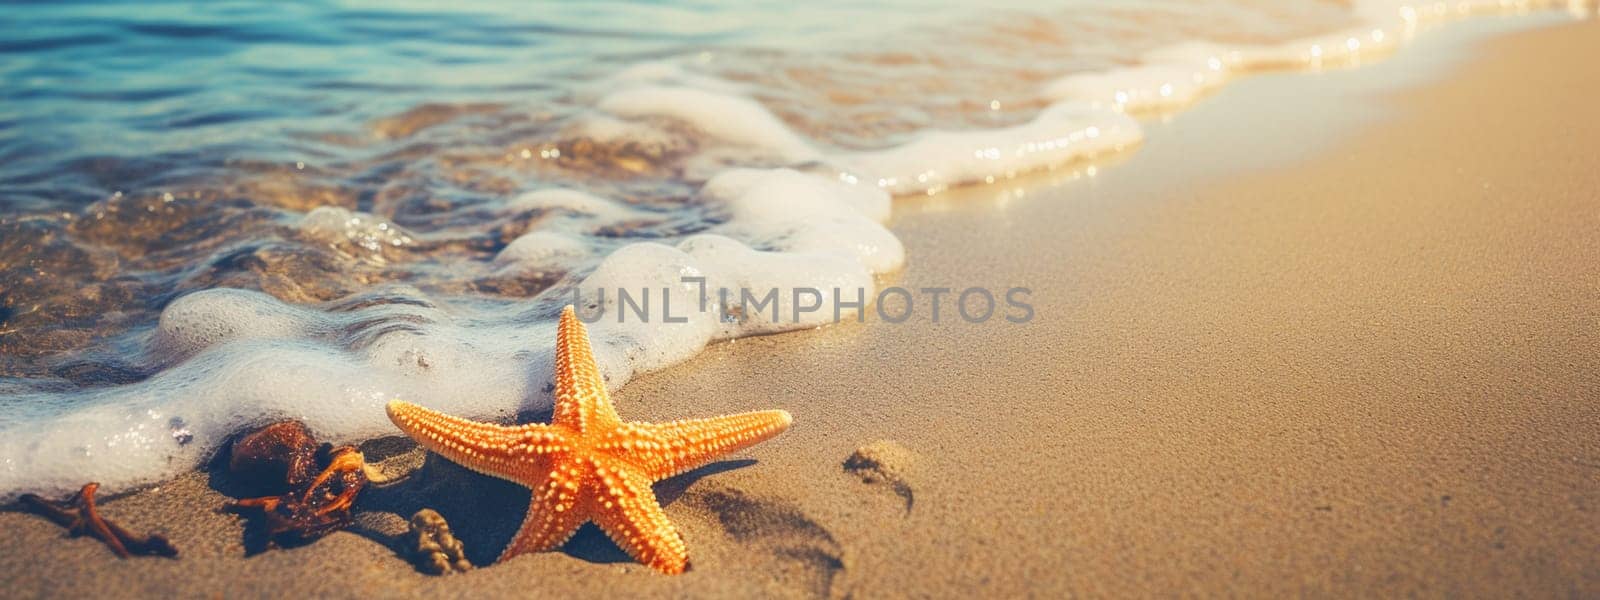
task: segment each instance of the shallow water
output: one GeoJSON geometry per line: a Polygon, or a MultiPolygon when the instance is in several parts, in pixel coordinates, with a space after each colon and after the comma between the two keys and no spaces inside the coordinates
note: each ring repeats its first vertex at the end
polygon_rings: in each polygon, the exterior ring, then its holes
{"type": "MultiPolygon", "coordinates": [[[[113,487],[144,482],[191,466],[241,425],[273,417],[301,417],[328,438],[347,440],[389,433],[381,403],[396,396],[464,414],[507,418],[547,407],[552,317],[567,302],[616,308],[593,289],[685,289],[679,277],[690,273],[729,288],[875,290],[875,280],[907,259],[887,229],[891,194],[929,194],[1133,147],[1142,135],[1134,115],[1173,110],[1238,74],[1258,69],[1339,67],[1380,57],[1429,23],[1471,12],[1588,8],[1588,3],[1438,3],[1206,0],[1008,2],[930,7],[899,0],[878,4],[700,2],[441,6],[388,2],[144,4],[51,2],[8,5],[0,23],[0,394],[0,496],[22,489],[63,490],[94,477],[113,487]]],[[[690,357],[709,341],[818,325],[833,315],[739,321],[736,307],[720,304],[680,325],[596,323],[597,353],[612,385],[690,357]]]]}

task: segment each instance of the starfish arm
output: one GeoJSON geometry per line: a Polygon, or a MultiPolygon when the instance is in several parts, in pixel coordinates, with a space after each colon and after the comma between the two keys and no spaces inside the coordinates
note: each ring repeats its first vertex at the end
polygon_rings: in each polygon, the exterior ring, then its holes
{"type": "Polygon", "coordinates": [[[555,384],[554,412],[551,424],[570,428],[582,434],[591,427],[602,429],[617,425],[620,421],[611,403],[603,379],[595,362],[585,326],[576,316],[574,308],[569,305],[563,309],[558,328],[554,374],[555,384]]]}
{"type": "Polygon", "coordinates": [[[533,492],[525,519],[518,531],[497,559],[498,563],[521,554],[547,551],[559,547],[572,537],[579,527],[586,519],[581,511],[576,508],[574,496],[562,487],[565,482],[556,478],[550,478],[533,492]]]}
{"type": "Polygon", "coordinates": [[[599,473],[598,491],[593,499],[594,521],[620,548],[637,561],[665,574],[680,574],[688,568],[688,558],[686,545],[661,508],[646,477],[633,471],[614,467],[599,473]]]}
{"type": "Polygon", "coordinates": [[[537,424],[510,426],[479,422],[443,414],[411,403],[395,400],[387,404],[387,414],[396,426],[427,449],[477,472],[519,482],[529,470],[530,458],[569,450],[564,434],[552,427],[537,424]]]}
{"type": "Polygon", "coordinates": [[[771,438],[785,431],[793,420],[787,411],[773,410],[659,424],[629,423],[618,428],[609,444],[623,449],[632,461],[641,466],[645,475],[654,482],[700,466],[726,455],[771,438]],[[629,452],[636,448],[641,451],[629,452]]]}

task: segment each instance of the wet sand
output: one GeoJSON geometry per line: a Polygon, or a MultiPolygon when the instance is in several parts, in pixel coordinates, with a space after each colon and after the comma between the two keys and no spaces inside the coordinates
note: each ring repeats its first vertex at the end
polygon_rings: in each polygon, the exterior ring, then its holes
{"type": "MultiPolygon", "coordinates": [[[[1600,55],[1600,22],[1489,37],[1496,25],[1467,25],[1429,36],[1391,61],[1354,71],[1262,76],[1237,83],[1152,131],[1143,148],[1074,181],[1064,172],[897,203],[892,227],[906,243],[911,264],[889,284],[907,287],[1029,286],[1038,317],[1029,324],[929,322],[925,306],[906,324],[871,322],[717,345],[686,364],[636,380],[615,396],[624,419],[656,420],[785,407],[797,421],[785,436],[656,487],[690,548],[694,570],[682,577],[662,577],[632,563],[590,527],[565,548],[446,578],[421,575],[398,557],[391,537],[413,510],[427,505],[444,513],[476,562],[492,559],[521,520],[525,491],[430,458],[406,481],[365,494],[360,526],[301,548],[245,557],[239,518],[217,512],[230,482],[203,472],[105,504],[104,512],[135,530],[163,530],[184,553],[181,559],[116,560],[97,541],[64,539],[61,529],[31,514],[0,513],[13,548],[0,561],[0,588],[9,596],[242,595],[427,596],[453,595],[934,596],[1281,595],[1600,596],[1600,171],[1600,72],[1585,58],[1600,55]],[[854,450],[893,439],[910,451],[901,485],[869,483],[841,466],[854,450]]],[[[425,461],[421,453],[391,439],[366,448],[398,469],[425,461]]]]}

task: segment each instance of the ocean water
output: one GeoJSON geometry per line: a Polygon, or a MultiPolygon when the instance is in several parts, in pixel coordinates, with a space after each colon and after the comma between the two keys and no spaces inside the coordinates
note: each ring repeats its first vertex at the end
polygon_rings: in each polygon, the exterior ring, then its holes
{"type": "Polygon", "coordinates": [[[792,318],[795,288],[819,289],[824,304],[874,295],[879,277],[912,260],[886,227],[896,195],[939,193],[1137,148],[1143,117],[1177,111],[1235,77],[1262,70],[1340,68],[1382,58],[1428,27],[1473,14],[1592,10],[1592,2],[1207,0],[921,3],[893,0],[869,5],[843,2],[473,3],[359,2],[149,4],[81,2],[8,3],[0,25],[0,498],[24,491],[61,492],[93,479],[122,490],[193,468],[243,426],[279,418],[302,418],[324,439],[352,441],[393,433],[381,406],[394,397],[473,417],[511,419],[548,409],[554,318],[565,303],[618,315],[617,288],[696,298],[700,287],[780,291],[776,320],[713,297],[704,310],[650,304],[651,322],[603,320],[590,327],[609,386],[689,358],[716,340],[816,326],[833,320],[831,309],[792,318]]]}

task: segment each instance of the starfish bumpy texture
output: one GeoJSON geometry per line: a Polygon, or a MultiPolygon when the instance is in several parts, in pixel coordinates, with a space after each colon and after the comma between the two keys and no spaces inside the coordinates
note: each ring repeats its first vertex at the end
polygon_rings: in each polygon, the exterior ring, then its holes
{"type": "Polygon", "coordinates": [[[787,429],[792,419],[786,411],[775,410],[657,424],[621,421],[614,409],[592,355],[586,330],[569,305],[561,314],[556,347],[554,413],[551,423],[507,426],[449,416],[402,401],[391,401],[386,409],[393,423],[426,448],[477,472],[516,482],[532,489],[532,499],[522,526],[497,560],[560,547],[585,521],[593,521],[632,558],[663,573],[680,574],[689,566],[686,546],[655,498],[650,484],[773,437],[787,429]]]}

